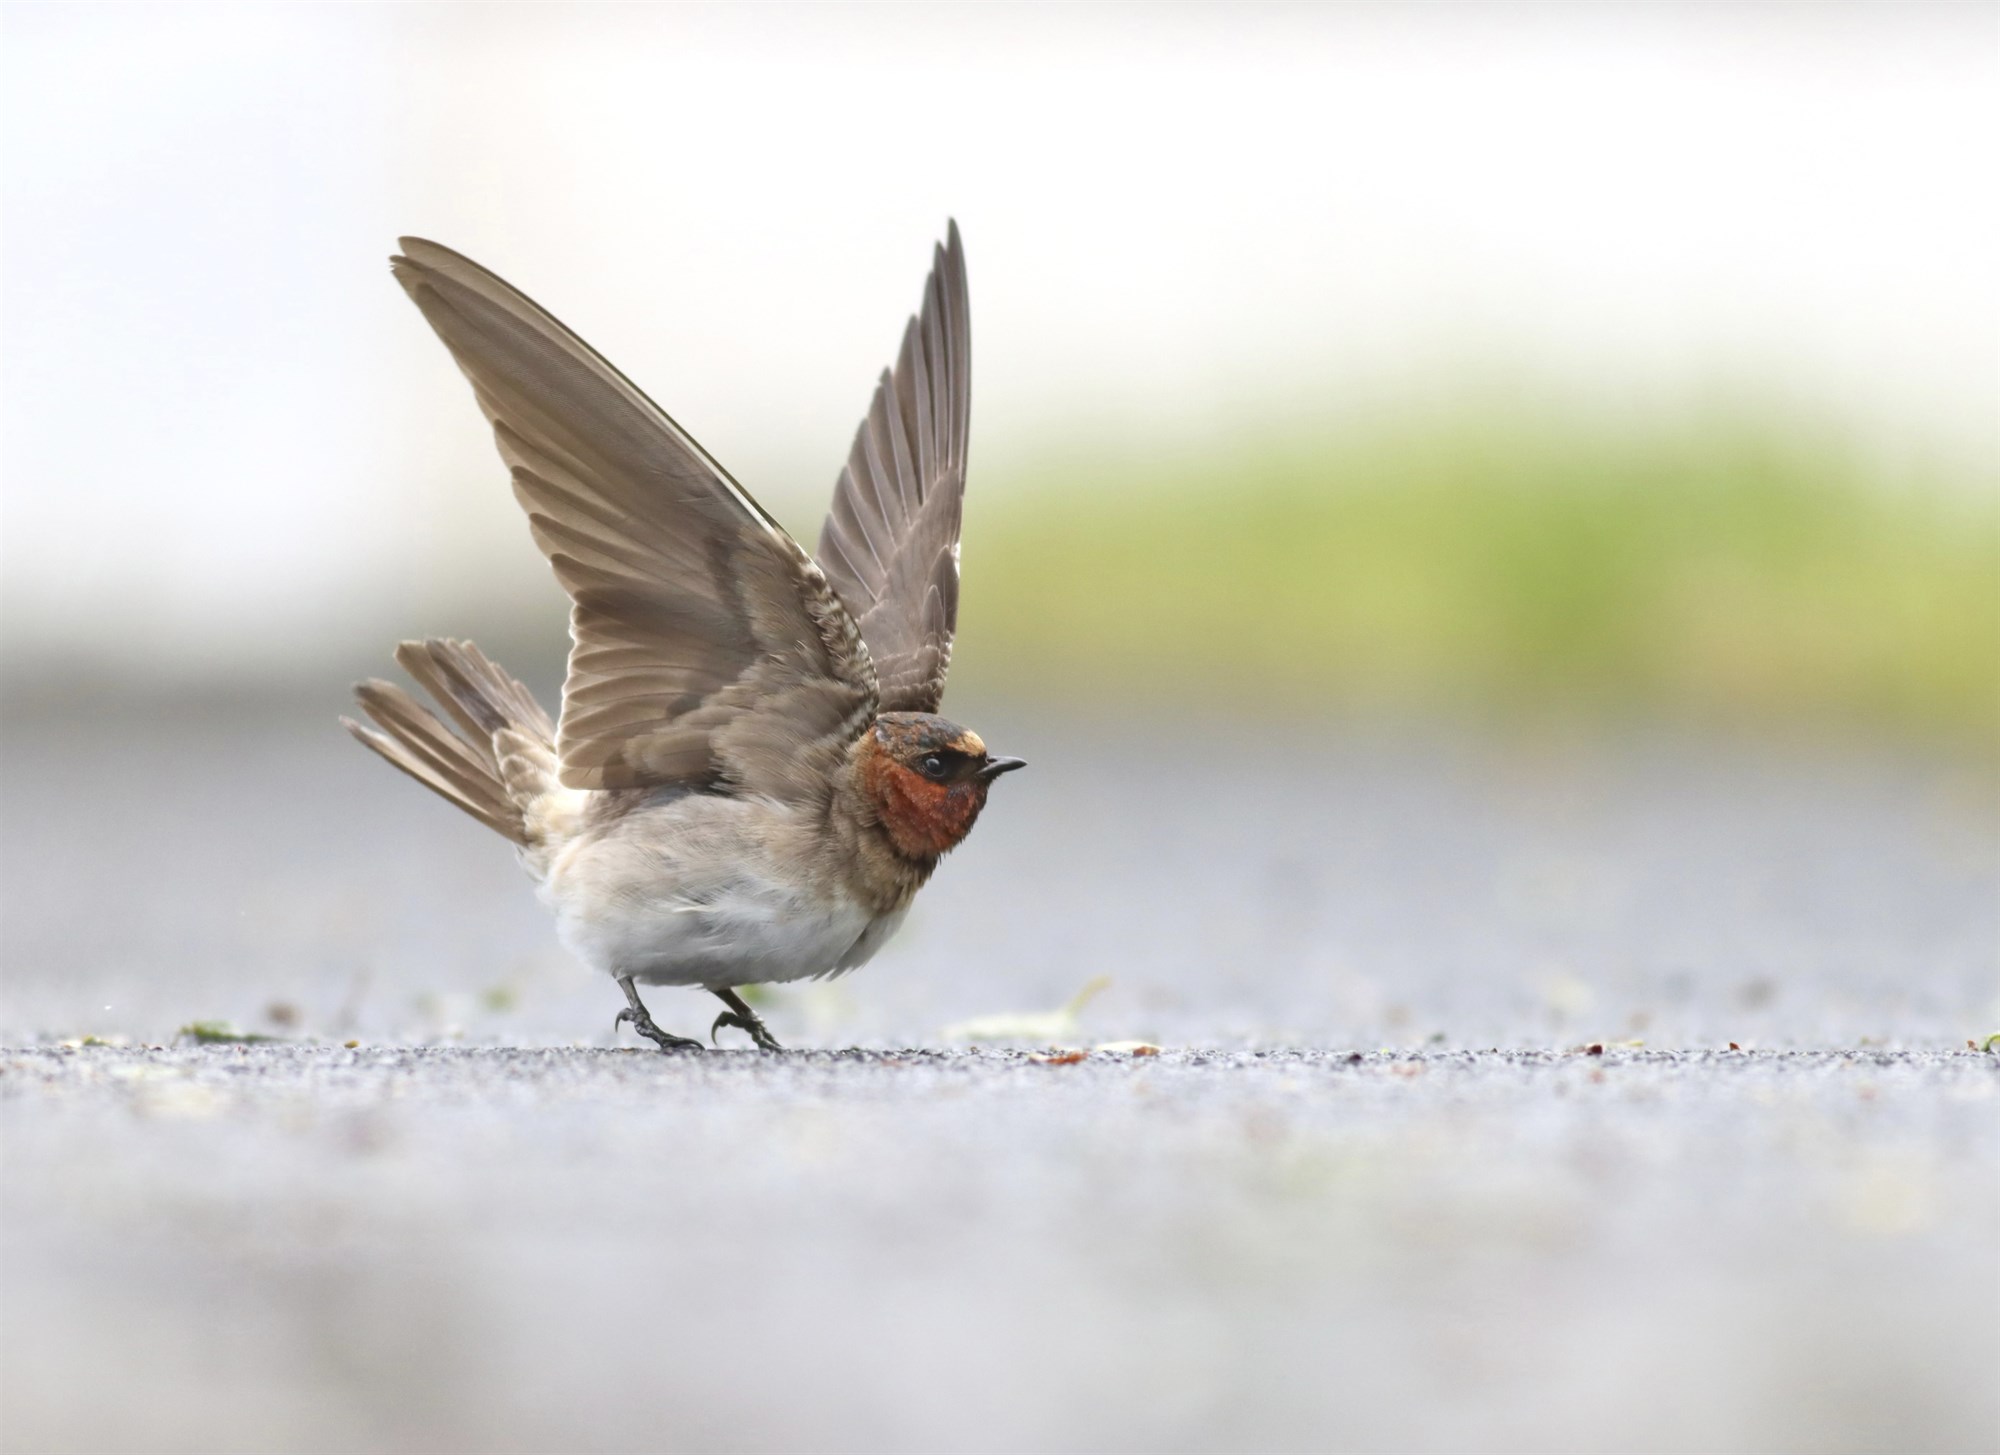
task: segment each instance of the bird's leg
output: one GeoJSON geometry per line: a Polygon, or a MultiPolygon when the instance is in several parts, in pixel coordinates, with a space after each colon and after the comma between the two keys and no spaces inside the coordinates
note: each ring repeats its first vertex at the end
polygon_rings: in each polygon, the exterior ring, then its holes
{"type": "Polygon", "coordinates": [[[698,1040],[676,1036],[663,1031],[653,1021],[638,995],[632,976],[617,979],[628,1001],[628,1008],[620,1012],[614,1022],[614,1032],[619,1025],[630,1023],[637,1033],[651,1040],[663,1051],[700,1051],[704,1049],[698,1040]]]}
{"type": "Polygon", "coordinates": [[[777,1052],[784,1049],[755,1012],[732,988],[711,988],[711,992],[730,1008],[717,1017],[711,1028],[712,1043],[718,1030],[726,1026],[743,1030],[750,1035],[757,1048],[762,1051],[777,1052]]]}

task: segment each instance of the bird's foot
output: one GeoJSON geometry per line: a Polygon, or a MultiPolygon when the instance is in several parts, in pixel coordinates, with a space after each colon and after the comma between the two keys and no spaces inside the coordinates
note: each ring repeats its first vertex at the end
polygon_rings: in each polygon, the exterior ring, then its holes
{"type": "Polygon", "coordinates": [[[725,987],[711,987],[711,993],[724,1002],[727,1009],[717,1017],[711,1028],[711,1043],[715,1040],[716,1033],[725,1026],[741,1029],[749,1034],[759,1051],[780,1052],[784,1049],[752,1008],[735,990],[725,987]]]}
{"type": "Polygon", "coordinates": [[[664,1052],[702,1051],[706,1049],[698,1040],[674,1035],[660,1030],[643,1007],[633,1006],[620,1011],[614,1021],[614,1033],[619,1025],[630,1024],[637,1033],[651,1040],[664,1052]]]}
{"type": "Polygon", "coordinates": [[[768,1052],[780,1052],[785,1049],[755,1012],[728,1010],[718,1015],[711,1028],[711,1043],[715,1040],[716,1034],[721,1028],[730,1027],[742,1030],[750,1035],[757,1049],[768,1052]]]}

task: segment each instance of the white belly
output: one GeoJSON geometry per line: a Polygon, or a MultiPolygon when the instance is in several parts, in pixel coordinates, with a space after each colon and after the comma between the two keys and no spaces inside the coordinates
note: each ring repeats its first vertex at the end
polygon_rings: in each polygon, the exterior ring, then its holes
{"type": "Polygon", "coordinates": [[[640,886],[628,881],[607,883],[583,867],[558,863],[545,888],[565,944],[583,960],[615,977],[631,976],[640,983],[721,987],[816,978],[853,969],[872,956],[902,922],[904,911],[879,917],[854,901],[820,899],[755,875],[741,874],[722,885],[707,886],[696,900],[668,881],[640,886]]]}

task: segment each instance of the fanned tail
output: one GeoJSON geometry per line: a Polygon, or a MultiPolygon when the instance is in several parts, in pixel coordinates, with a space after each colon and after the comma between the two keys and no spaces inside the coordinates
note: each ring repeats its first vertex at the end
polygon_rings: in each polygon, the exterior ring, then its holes
{"type": "Polygon", "coordinates": [[[448,723],[402,688],[376,678],[361,683],[355,689],[358,701],[376,729],[344,716],[340,722],[358,740],[388,762],[516,844],[533,848],[542,837],[532,811],[537,801],[556,784],[555,725],[529,691],[467,641],[432,639],[401,643],[396,660],[450,718],[448,723]]]}

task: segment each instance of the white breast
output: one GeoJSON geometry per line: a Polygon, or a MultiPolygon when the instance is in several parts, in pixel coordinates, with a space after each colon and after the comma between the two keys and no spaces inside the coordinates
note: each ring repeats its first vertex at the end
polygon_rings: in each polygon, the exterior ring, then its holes
{"type": "Polygon", "coordinates": [[[702,884],[697,893],[675,876],[607,875],[603,862],[563,857],[553,867],[544,892],[557,914],[559,933],[573,954],[614,977],[631,976],[641,983],[722,987],[815,978],[851,970],[869,959],[900,925],[905,913],[877,916],[854,900],[818,898],[741,865],[723,882],[702,884]]]}

